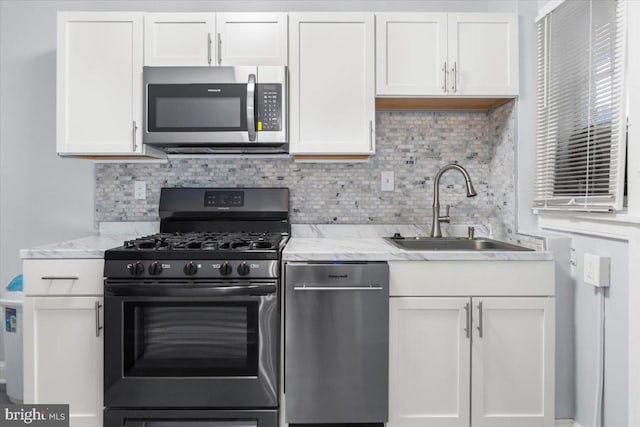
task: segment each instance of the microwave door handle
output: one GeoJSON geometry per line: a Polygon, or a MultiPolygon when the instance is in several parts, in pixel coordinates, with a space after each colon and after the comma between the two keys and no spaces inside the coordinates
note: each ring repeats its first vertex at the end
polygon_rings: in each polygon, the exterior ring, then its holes
{"type": "Polygon", "coordinates": [[[249,141],[252,142],[256,141],[255,110],[255,100],[256,78],[254,74],[250,74],[248,79],[247,90],[247,125],[249,141]]]}

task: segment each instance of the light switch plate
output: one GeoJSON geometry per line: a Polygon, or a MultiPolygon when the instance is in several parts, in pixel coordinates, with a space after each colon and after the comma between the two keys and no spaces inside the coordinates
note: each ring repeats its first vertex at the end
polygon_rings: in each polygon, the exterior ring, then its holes
{"type": "Polygon", "coordinates": [[[584,255],[584,262],[583,279],[585,284],[589,284],[598,287],[608,287],[610,284],[610,258],[586,253],[584,255]]]}
{"type": "Polygon", "coordinates": [[[392,171],[382,171],[381,174],[381,191],[390,191],[390,192],[394,191],[394,172],[392,171]]]}
{"type": "Polygon", "coordinates": [[[134,184],[134,199],[138,200],[142,200],[146,199],[146,182],[144,181],[135,181],[134,184]]]}

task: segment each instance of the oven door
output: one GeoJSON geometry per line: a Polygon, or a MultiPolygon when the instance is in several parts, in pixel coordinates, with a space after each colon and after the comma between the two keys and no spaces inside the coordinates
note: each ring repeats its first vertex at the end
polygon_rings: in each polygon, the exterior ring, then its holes
{"type": "Polygon", "coordinates": [[[104,427],[278,427],[277,410],[247,410],[243,411],[179,410],[114,410],[106,409],[104,415],[104,427]]]}
{"type": "Polygon", "coordinates": [[[104,403],[107,408],[179,408],[268,408],[277,406],[277,375],[279,340],[279,319],[276,281],[162,283],[118,282],[107,280],[105,284],[105,379],[104,403]]]}

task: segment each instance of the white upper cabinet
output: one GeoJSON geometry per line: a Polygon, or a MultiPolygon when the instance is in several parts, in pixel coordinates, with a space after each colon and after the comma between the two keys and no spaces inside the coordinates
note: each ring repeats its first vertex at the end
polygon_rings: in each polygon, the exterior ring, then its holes
{"type": "Polygon", "coordinates": [[[518,95],[518,43],[517,16],[512,14],[493,13],[463,14],[448,14],[448,21],[449,93],[456,95],[518,95]]]}
{"type": "Polygon", "coordinates": [[[372,155],[375,151],[375,138],[374,17],[372,13],[291,13],[289,19],[290,63],[290,152],[294,155],[372,155]]]}
{"type": "Polygon", "coordinates": [[[202,66],[213,65],[216,53],[213,38],[215,34],[215,13],[146,13],[144,17],[145,32],[144,39],[144,65],[149,66],[202,66]]]}
{"type": "Polygon", "coordinates": [[[217,55],[216,60],[217,65],[287,65],[287,13],[219,13],[215,16],[217,21],[216,48],[217,55]]]}
{"type": "Polygon", "coordinates": [[[64,155],[101,154],[143,154],[141,137],[142,113],[143,14],[136,12],[60,12],[58,16],[57,87],[57,152],[64,155]]]}
{"type": "Polygon", "coordinates": [[[145,18],[145,66],[197,66],[260,65],[287,65],[287,13],[146,13],[145,18]]]}
{"type": "Polygon", "coordinates": [[[447,13],[378,13],[376,17],[376,28],[377,50],[376,60],[377,74],[377,95],[383,95],[446,94],[447,90],[445,80],[447,56],[447,13]]]}
{"type": "Polygon", "coordinates": [[[518,95],[518,46],[517,15],[501,13],[381,13],[376,15],[377,66],[377,96],[483,96],[487,97],[514,96],[518,95]]]}

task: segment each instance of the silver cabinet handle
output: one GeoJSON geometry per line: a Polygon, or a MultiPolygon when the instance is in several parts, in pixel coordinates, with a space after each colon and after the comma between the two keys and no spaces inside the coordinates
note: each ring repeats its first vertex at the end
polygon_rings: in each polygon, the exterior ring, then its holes
{"type": "Polygon", "coordinates": [[[442,89],[445,94],[447,91],[447,74],[448,76],[447,62],[445,61],[442,69],[443,73],[443,79],[444,77],[443,83],[442,89]]]}
{"type": "Polygon", "coordinates": [[[77,276],[42,276],[41,279],[44,280],[77,280],[80,278],[77,276]]]}
{"type": "Polygon", "coordinates": [[[478,322],[478,326],[477,328],[479,333],[479,337],[482,338],[483,336],[483,303],[479,301],[478,305],[479,317],[478,322]]]}
{"type": "Polygon", "coordinates": [[[457,91],[457,62],[454,62],[454,64],[451,70],[453,74],[453,82],[451,88],[453,93],[456,93],[457,91]]]}
{"type": "Polygon", "coordinates": [[[207,61],[209,65],[211,64],[212,60],[212,53],[211,48],[212,50],[212,44],[211,33],[207,33],[207,61]]]}
{"type": "Polygon", "coordinates": [[[383,290],[383,287],[377,286],[355,286],[347,287],[325,286],[295,286],[293,291],[378,291],[383,290]]]}
{"type": "Polygon", "coordinates": [[[466,319],[465,326],[464,330],[467,338],[470,338],[470,304],[468,301],[465,305],[465,309],[466,319]]]}
{"type": "Polygon", "coordinates": [[[100,337],[100,332],[103,328],[104,327],[100,325],[100,309],[103,305],[99,303],[101,302],[96,301],[95,304],[96,327],[96,337],[100,337]]]}
{"type": "Polygon", "coordinates": [[[133,131],[132,129],[133,135],[133,151],[136,152],[137,150],[137,142],[136,137],[138,126],[137,127],[137,123],[134,119],[134,121],[132,121],[132,125],[133,131]]]}
{"type": "Polygon", "coordinates": [[[248,78],[247,91],[247,123],[248,137],[250,142],[256,141],[255,111],[255,97],[256,77],[254,74],[250,74],[248,78]]]}
{"type": "Polygon", "coordinates": [[[222,58],[221,51],[221,43],[222,45],[221,34],[219,33],[217,33],[217,49],[218,65],[222,64],[221,63],[222,58]]]}
{"type": "Polygon", "coordinates": [[[369,141],[370,151],[373,151],[373,122],[371,119],[369,122],[369,141]]]}

